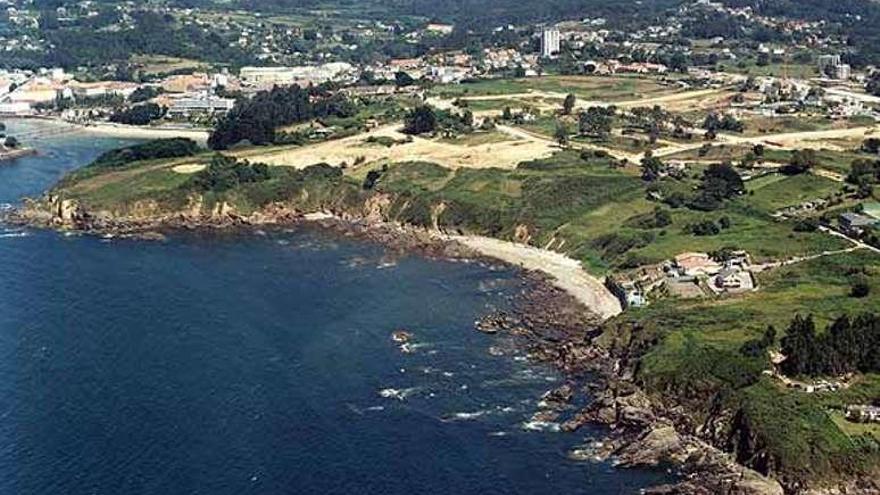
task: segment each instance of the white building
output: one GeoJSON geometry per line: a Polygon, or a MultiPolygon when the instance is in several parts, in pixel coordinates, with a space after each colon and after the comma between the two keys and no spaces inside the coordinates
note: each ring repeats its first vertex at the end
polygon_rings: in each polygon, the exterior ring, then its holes
{"type": "Polygon", "coordinates": [[[556,29],[546,29],[542,32],[541,39],[541,56],[548,58],[558,54],[560,51],[560,32],[556,29]]]}
{"type": "Polygon", "coordinates": [[[821,73],[825,73],[826,69],[837,66],[841,64],[841,59],[840,55],[820,55],[818,58],[818,68],[821,73]]]}
{"type": "Polygon", "coordinates": [[[246,84],[259,86],[264,85],[316,84],[339,79],[353,72],[353,65],[342,62],[336,62],[317,66],[277,67],[243,67],[240,72],[240,79],[246,84]]]}
{"type": "Polygon", "coordinates": [[[168,110],[169,114],[186,116],[197,114],[205,114],[209,115],[218,114],[225,114],[234,107],[235,100],[231,99],[206,96],[194,98],[182,98],[173,100],[168,110]]]}
{"type": "Polygon", "coordinates": [[[852,74],[851,70],[851,66],[848,64],[840,64],[835,66],[834,77],[839,80],[849,80],[852,74]]]}

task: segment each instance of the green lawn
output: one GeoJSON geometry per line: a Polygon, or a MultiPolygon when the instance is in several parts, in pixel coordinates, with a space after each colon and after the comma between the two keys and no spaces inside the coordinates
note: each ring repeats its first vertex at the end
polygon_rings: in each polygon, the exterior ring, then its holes
{"type": "Polygon", "coordinates": [[[432,90],[432,95],[450,98],[465,96],[518,94],[534,91],[553,92],[565,94],[572,93],[582,99],[608,101],[624,101],[677,92],[677,88],[663,85],[651,78],[622,76],[544,76],[518,79],[500,79],[484,80],[453,85],[439,86],[432,90]]]}
{"type": "Polygon", "coordinates": [[[771,213],[781,208],[796,205],[811,200],[825,198],[841,191],[841,184],[826,178],[810,174],[804,174],[793,176],[785,176],[778,174],[771,174],[746,183],[749,192],[748,203],[765,211],[771,213]]]}

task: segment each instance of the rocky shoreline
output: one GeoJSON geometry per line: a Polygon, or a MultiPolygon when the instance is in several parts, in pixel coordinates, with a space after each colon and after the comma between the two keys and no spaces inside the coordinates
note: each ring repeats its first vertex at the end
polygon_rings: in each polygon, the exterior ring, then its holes
{"type": "MultiPolygon", "coordinates": [[[[561,423],[561,430],[572,432],[589,423],[604,425],[609,431],[608,437],[571,453],[572,458],[611,462],[621,467],[671,467],[681,474],[680,483],[652,488],[646,492],[657,494],[699,494],[780,495],[784,493],[780,484],[736,463],[729,455],[691,435],[682,434],[675,426],[681,422],[673,408],[650,399],[633,381],[633,365],[626,357],[614,356],[597,343],[602,320],[571,295],[552,284],[548,276],[539,272],[523,270],[525,288],[513,302],[511,311],[489,314],[474,324],[476,330],[491,333],[505,332],[517,336],[527,350],[531,359],[552,364],[566,375],[567,384],[544,395],[541,409],[533,419],[541,422],[558,421],[563,410],[571,410],[576,396],[593,397],[586,408],[577,410],[561,423]]],[[[507,264],[430,231],[387,222],[375,215],[327,214],[313,220],[303,212],[277,204],[249,215],[238,215],[221,205],[207,215],[171,214],[119,219],[105,214],[91,214],[74,201],[48,196],[40,200],[26,202],[23,208],[10,211],[2,220],[13,224],[78,232],[122,239],[161,240],[170,232],[183,231],[247,229],[310,223],[345,236],[376,242],[401,255],[411,253],[434,258],[479,260],[496,264],[507,264]]]]}
{"type": "Polygon", "coordinates": [[[2,151],[0,151],[0,162],[10,161],[27,156],[38,154],[36,150],[32,148],[20,148],[18,149],[13,149],[2,151]]]}

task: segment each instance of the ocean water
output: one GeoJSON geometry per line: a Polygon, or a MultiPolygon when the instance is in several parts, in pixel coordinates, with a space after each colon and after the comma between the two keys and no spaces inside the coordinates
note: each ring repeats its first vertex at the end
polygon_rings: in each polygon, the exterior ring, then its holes
{"type": "MultiPolygon", "coordinates": [[[[588,429],[570,435],[529,423],[542,393],[564,382],[553,368],[528,362],[509,336],[486,336],[473,330],[473,320],[495,308],[503,308],[522,286],[514,270],[478,264],[390,256],[381,246],[350,240],[309,227],[223,234],[175,234],[166,242],[115,241],[0,226],[0,494],[492,494],[625,494],[668,478],[663,471],[618,470],[606,463],[577,462],[566,458],[569,450],[602,432],[588,429]],[[401,327],[415,335],[408,353],[390,338],[401,327]]],[[[12,132],[30,132],[42,154],[0,165],[0,202],[12,202],[44,190],[63,174],[122,142],[80,134],[40,134],[43,123],[13,122],[12,132]]]]}

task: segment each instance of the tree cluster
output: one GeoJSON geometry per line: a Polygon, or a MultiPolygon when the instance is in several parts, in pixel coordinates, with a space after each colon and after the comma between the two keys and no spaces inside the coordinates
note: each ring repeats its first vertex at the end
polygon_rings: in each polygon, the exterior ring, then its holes
{"type": "Polygon", "coordinates": [[[115,123],[140,126],[146,125],[155,120],[162,118],[167,110],[154,103],[144,103],[146,104],[137,105],[114,112],[109,118],[110,121],[115,123]]]}
{"type": "Polygon", "coordinates": [[[455,134],[472,132],[474,123],[473,113],[469,110],[465,110],[461,113],[450,112],[436,109],[428,105],[420,105],[408,112],[404,119],[403,133],[411,135],[428,134],[443,132],[455,134]]]}
{"type": "Polygon", "coordinates": [[[796,150],[793,152],[789,161],[786,165],[780,168],[780,172],[786,175],[799,175],[807,172],[818,164],[818,158],[815,151],[811,149],[804,149],[800,150],[796,150]]]}
{"type": "Polygon", "coordinates": [[[206,168],[193,175],[189,182],[190,186],[199,191],[206,192],[222,192],[243,184],[260,182],[270,178],[269,166],[262,163],[251,164],[246,161],[239,161],[234,158],[216,154],[206,168]]]}
{"type": "Polygon", "coordinates": [[[725,216],[717,221],[713,220],[705,220],[691,224],[686,227],[686,231],[696,236],[712,236],[720,234],[722,230],[728,229],[731,225],[730,219],[725,216]]]}
{"type": "Polygon", "coordinates": [[[194,155],[200,150],[195,141],[185,138],[171,138],[150,141],[145,143],[112,150],[104,153],[91,163],[89,167],[107,168],[121,166],[136,161],[166,158],[174,158],[194,155]]]}
{"type": "Polygon", "coordinates": [[[594,137],[602,139],[606,138],[610,135],[616,111],[616,107],[597,107],[593,106],[580,113],[578,129],[581,135],[594,137]]]}
{"type": "Polygon", "coordinates": [[[880,96],[880,71],[875,70],[870,76],[866,82],[865,88],[867,92],[874,96],[880,96]]]}
{"type": "Polygon", "coordinates": [[[786,357],[781,366],[782,372],[788,376],[836,376],[850,372],[859,372],[868,373],[880,371],[880,316],[867,313],[853,318],[846,315],[842,316],[829,325],[825,332],[818,334],[812,317],[796,316],[789,326],[785,337],[781,339],[782,352],[786,357]]]}
{"type": "Polygon", "coordinates": [[[880,160],[871,160],[859,159],[853,161],[851,164],[850,172],[847,176],[846,181],[851,184],[858,186],[871,185],[880,182],[880,160]]]}
{"type": "Polygon", "coordinates": [[[744,356],[756,358],[765,355],[766,351],[775,343],[777,333],[775,328],[770,324],[765,330],[760,338],[751,339],[742,344],[740,351],[744,356]]]}
{"type": "Polygon", "coordinates": [[[745,127],[741,121],[729,114],[720,115],[715,112],[711,112],[706,117],[702,125],[702,128],[714,134],[720,131],[727,131],[740,133],[744,131],[745,127]]]}
{"type": "Polygon", "coordinates": [[[730,163],[711,164],[704,172],[696,196],[690,201],[689,206],[694,209],[708,211],[719,209],[724,201],[745,193],[745,187],[742,179],[730,163]]]}
{"type": "Polygon", "coordinates": [[[352,103],[340,94],[330,96],[317,89],[307,90],[295,85],[284,87],[275,87],[269,91],[261,91],[251,98],[238,100],[231,111],[218,121],[208,141],[209,146],[216,150],[226,149],[244,140],[256,145],[272,144],[276,139],[276,128],[325,116],[351,117],[356,113],[356,109],[352,103]]]}

